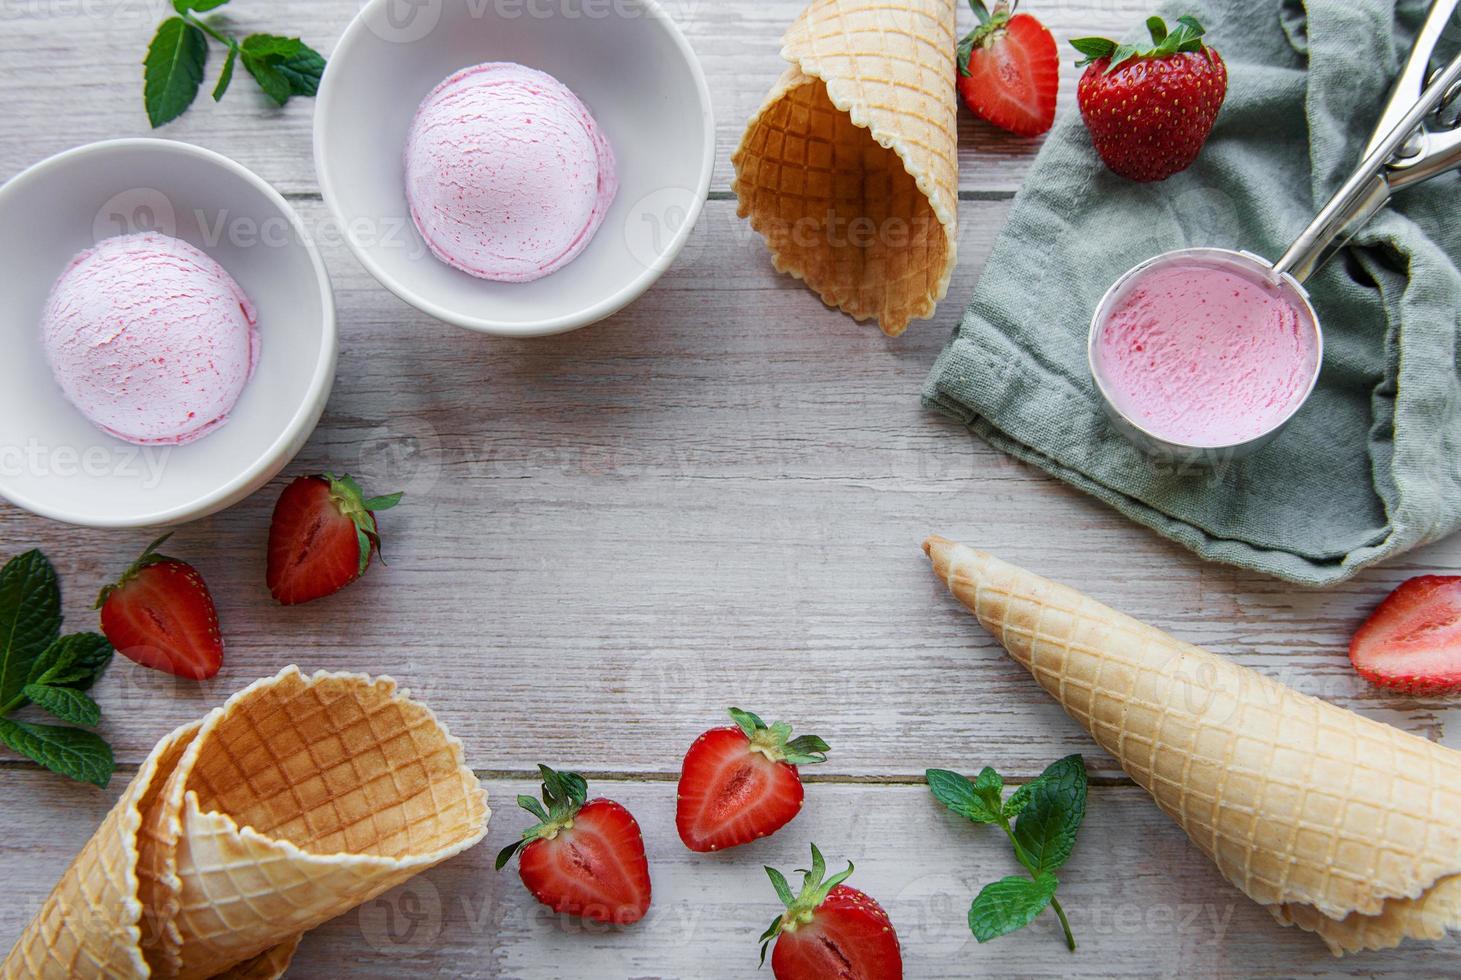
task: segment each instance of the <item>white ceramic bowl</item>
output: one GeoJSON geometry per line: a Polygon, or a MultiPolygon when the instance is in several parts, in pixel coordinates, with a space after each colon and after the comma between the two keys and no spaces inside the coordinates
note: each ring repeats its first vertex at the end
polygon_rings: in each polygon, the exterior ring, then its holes
{"type": "Polygon", "coordinates": [[[316,166],[324,196],[357,258],[383,285],[420,310],[465,328],[505,336],[539,336],[572,330],[611,315],[646,291],[670,265],[690,234],[707,194],[714,158],[714,128],[709,93],[702,71],[684,36],[654,0],[369,0],[342,37],[330,58],[318,96],[314,138],[316,166]],[[456,70],[489,61],[514,61],[555,75],[587,105],[607,135],[617,157],[619,192],[601,228],[583,253],[559,271],[532,283],[498,283],[475,278],[435,259],[416,230],[404,195],[403,152],[410,124],[423,97],[456,70]]]}
{"type": "Polygon", "coordinates": [[[333,383],[337,350],[333,297],[325,267],[294,210],[269,184],[238,164],[214,152],[177,141],[127,139],[93,144],[59,154],[21,173],[0,188],[0,263],[6,286],[0,290],[0,331],[6,355],[0,358],[0,496],[36,514],[79,525],[114,528],[181,523],[224,509],[264,485],[294,457],[317,424],[333,383]],[[65,399],[50,371],[40,341],[40,319],[50,288],[75,254],[110,236],[154,229],[186,240],[218,260],[257,306],[262,359],[227,423],[199,441],[180,447],[137,447],[102,433],[65,399]]]}

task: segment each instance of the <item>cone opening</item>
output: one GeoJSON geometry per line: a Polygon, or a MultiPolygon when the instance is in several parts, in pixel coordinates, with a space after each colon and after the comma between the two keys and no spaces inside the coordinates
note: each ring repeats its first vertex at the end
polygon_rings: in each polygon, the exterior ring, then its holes
{"type": "Polygon", "coordinates": [[[888,334],[901,333],[911,318],[931,315],[935,302],[942,296],[953,243],[929,200],[896,151],[880,144],[870,131],[833,104],[824,81],[802,75],[805,83],[792,85],[753,120],[736,155],[736,189],[743,213],[767,242],[778,269],[802,279],[826,301],[861,320],[875,316],[888,334]]]}
{"type": "Polygon", "coordinates": [[[187,783],[203,810],[221,813],[265,836],[285,840],[304,851],[320,855],[349,853],[391,858],[434,852],[478,833],[486,810],[475,778],[461,763],[460,745],[446,734],[428,709],[397,694],[387,680],[365,685],[360,678],[341,676],[305,679],[295,674],[235,704],[210,733],[187,783]]]}

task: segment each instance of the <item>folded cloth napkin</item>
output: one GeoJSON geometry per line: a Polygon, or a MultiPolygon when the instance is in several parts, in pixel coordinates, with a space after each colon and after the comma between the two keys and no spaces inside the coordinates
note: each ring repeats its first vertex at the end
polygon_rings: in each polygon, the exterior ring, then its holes
{"type": "MultiPolygon", "coordinates": [[[[1194,167],[1159,184],[1140,185],[1115,176],[1099,161],[1076,111],[1066,112],[1039,153],[963,319],[925,384],[924,402],[960,420],[999,449],[1034,463],[1211,560],[1226,562],[1309,585],[1335,584],[1366,566],[1452,533],[1461,525],[1461,382],[1458,378],[1458,330],[1461,326],[1461,176],[1446,174],[1403,192],[1307,285],[1323,325],[1326,346],[1323,373],[1313,397],[1279,438],[1251,458],[1199,469],[1148,459],[1110,426],[1100,410],[1085,358],[1090,314],[1109,284],[1137,262],[1169,249],[1200,245],[1235,247],[1276,259],[1358,162],[1428,4],[1399,0],[1177,0],[1163,14],[1195,13],[1229,66],[1229,93],[1211,138],[1194,167]]],[[[1459,23],[1448,38],[1450,52],[1461,38],[1459,23]]]]}

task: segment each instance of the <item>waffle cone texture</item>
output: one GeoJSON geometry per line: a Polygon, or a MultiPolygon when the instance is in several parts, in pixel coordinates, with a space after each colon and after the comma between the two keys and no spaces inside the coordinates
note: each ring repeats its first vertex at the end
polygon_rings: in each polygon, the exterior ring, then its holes
{"type": "Polygon", "coordinates": [[[860,320],[875,318],[886,335],[901,335],[911,320],[930,317],[946,293],[956,261],[957,187],[957,112],[954,55],[956,45],[954,0],[813,0],[783,36],[782,57],[790,64],[750,122],[732,158],[739,212],[768,243],[776,269],[805,281],[825,302],[860,320]]]}
{"type": "Polygon", "coordinates": [[[290,667],[235,694],[203,719],[170,732],[157,746],[21,936],[0,969],[4,977],[226,977],[232,980],[267,980],[283,975],[303,932],[351,909],[482,840],[489,817],[485,793],[464,760],[462,748],[426,707],[410,699],[391,679],[321,672],[309,677],[290,667]]]}
{"type": "Polygon", "coordinates": [[[1088,597],[965,546],[935,536],[924,543],[936,573],[992,634],[1165,811],[1238,889],[1270,910],[1279,922],[1317,933],[1334,954],[1398,946],[1405,939],[1434,940],[1461,926],[1461,754],[1296,691],[1101,605],[1088,597]]]}

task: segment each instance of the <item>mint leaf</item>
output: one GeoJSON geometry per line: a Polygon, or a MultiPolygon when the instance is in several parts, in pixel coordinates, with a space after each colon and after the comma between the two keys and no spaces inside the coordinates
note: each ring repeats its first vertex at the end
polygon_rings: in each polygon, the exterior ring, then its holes
{"type": "MultiPolygon", "coordinates": [[[[288,78],[266,59],[256,56],[244,51],[242,55],[243,64],[267,96],[279,106],[285,105],[292,94],[288,78]]],[[[362,546],[362,564],[366,559],[369,548],[362,546]]]]}
{"type": "Polygon", "coordinates": [[[978,942],[983,943],[1025,927],[1050,905],[1058,886],[1055,875],[1045,871],[1032,879],[1020,876],[1010,876],[985,886],[976,897],[971,905],[968,917],[969,925],[978,942]]]}
{"type": "Polygon", "coordinates": [[[206,38],[202,30],[179,17],[172,17],[162,23],[152,41],[144,62],[144,102],[151,126],[157,128],[177,118],[192,104],[201,85],[207,54],[206,38]]]}
{"type": "Polygon", "coordinates": [[[111,748],[98,735],[78,729],[18,722],[0,717],[0,742],[47,768],[67,777],[105,788],[114,770],[114,762],[111,748]]]}
{"type": "MultiPolygon", "coordinates": [[[[276,66],[277,70],[289,80],[293,95],[312,97],[316,95],[326,66],[326,59],[318,52],[304,44],[298,53],[286,58],[276,66]]],[[[366,502],[367,509],[373,511],[388,509],[396,505],[402,497],[402,492],[383,497],[373,498],[366,502]]]]}
{"type": "Polygon", "coordinates": [[[1028,803],[1019,815],[1014,828],[1014,838],[1030,865],[1031,873],[1055,871],[1064,864],[1073,850],[1078,832],[1084,817],[1087,792],[1087,780],[1082,757],[1077,754],[1059,760],[1046,769],[1038,779],[1032,783],[1028,803]]]}
{"type": "Polygon", "coordinates": [[[33,665],[57,639],[61,627],[60,590],[54,568],[41,552],[33,550],[15,557],[0,570],[0,711],[11,710],[23,687],[29,680],[33,665]]]}
{"type": "Polygon", "coordinates": [[[110,642],[102,634],[88,632],[72,634],[61,637],[51,644],[33,664],[26,682],[84,690],[88,690],[110,662],[113,652],[110,642]]]}
{"type": "Polygon", "coordinates": [[[239,48],[236,42],[231,42],[228,47],[225,62],[211,97],[215,102],[219,102],[230,86],[239,52],[239,48]]]}
{"type": "Polygon", "coordinates": [[[180,14],[185,14],[190,12],[205,12],[225,5],[230,0],[172,0],[173,7],[180,14]]]}
{"type": "Polygon", "coordinates": [[[259,59],[268,60],[274,59],[281,60],[296,55],[305,47],[300,39],[267,34],[254,34],[245,38],[241,45],[242,52],[259,59]]]}
{"type": "Polygon", "coordinates": [[[1002,814],[1006,820],[1012,819],[1019,815],[1028,805],[1036,781],[1032,781],[1017,788],[1003,804],[1002,814]]]}
{"type": "Polygon", "coordinates": [[[88,695],[71,688],[50,686],[39,684],[28,684],[23,690],[24,695],[34,704],[63,721],[88,727],[97,725],[100,721],[100,708],[88,695]]]}
{"type": "Polygon", "coordinates": [[[992,809],[975,783],[958,773],[946,770],[932,769],[926,771],[926,778],[932,794],[951,811],[979,823],[993,823],[999,820],[998,802],[992,809]]]}

